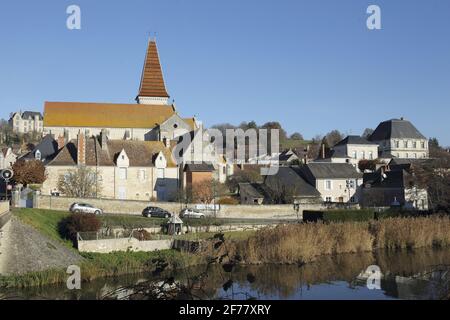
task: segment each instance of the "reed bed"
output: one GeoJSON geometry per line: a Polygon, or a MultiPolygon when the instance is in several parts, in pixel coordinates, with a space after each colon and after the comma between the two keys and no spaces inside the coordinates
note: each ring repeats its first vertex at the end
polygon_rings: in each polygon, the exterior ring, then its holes
{"type": "Polygon", "coordinates": [[[431,217],[403,218],[395,218],[383,219],[378,221],[362,222],[325,223],[319,222],[294,225],[284,225],[273,228],[268,228],[258,231],[255,235],[235,246],[236,250],[243,256],[246,263],[292,263],[303,264],[316,260],[318,256],[373,251],[380,249],[411,249],[425,247],[443,247],[450,246],[450,217],[433,216],[431,217]]]}
{"type": "Polygon", "coordinates": [[[445,247],[450,245],[450,217],[430,216],[432,217],[402,218],[394,218],[384,219],[377,221],[370,222],[371,231],[375,236],[376,240],[374,245],[376,249],[410,249],[424,247],[445,247]]]}
{"type": "Polygon", "coordinates": [[[240,248],[243,252],[243,256],[246,263],[296,263],[301,264],[313,261],[317,257],[323,255],[368,251],[372,250],[373,237],[369,231],[366,223],[354,222],[349,222],[345,223],[334,223],[330,224],[314,223],[281,226],[271,229],[264,229],[260,231],[241,244],[240,248]]]}

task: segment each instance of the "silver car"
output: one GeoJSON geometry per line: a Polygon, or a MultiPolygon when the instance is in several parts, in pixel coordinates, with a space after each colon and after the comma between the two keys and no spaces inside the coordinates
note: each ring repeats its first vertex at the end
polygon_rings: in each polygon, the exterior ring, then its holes
{"type": "Polygon", "coordinates": [[[205,214],[194,210],[192,209],[184,208],[180,213],[180,217],[183,218],[195,218],[193,219],[199,218],[197,219],[205,218],[205,214]]]}
{"type": "Polygon", "coordinates": [[[70,207],[70,212],[75,213],[89,213],[98,215],[103,214],[103,210],[99,208],[97,208],[89,204],[81,203],[73,203],[70,207]]]}

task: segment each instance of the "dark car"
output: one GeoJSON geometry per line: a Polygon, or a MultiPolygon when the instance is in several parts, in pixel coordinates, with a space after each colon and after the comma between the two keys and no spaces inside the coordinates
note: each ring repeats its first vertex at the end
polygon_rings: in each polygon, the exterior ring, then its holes
{"type": "Polygon", "coordinates": [[[169,218],[173,215],[171,213],[166,210],[163,209],[158,207],[148,207],[143,210],[142,215],[145,217],[154,217],[169,218]]]}

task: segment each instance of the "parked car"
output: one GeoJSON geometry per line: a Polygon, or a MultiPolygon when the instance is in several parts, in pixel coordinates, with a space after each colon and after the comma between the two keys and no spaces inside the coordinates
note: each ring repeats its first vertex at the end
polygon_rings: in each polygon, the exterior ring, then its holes
{"type": "Polygon", "coordinates": [[[194,219],[199,218],[197,219],[205,218],[205,214],[194,210],[192,209],[184,208],[180,213],[180,217],[183,218],[192,218],[194,219]]]}
{"type": "Polygon", "coordinates": [[[166,210],[163,209],[158,207],[147,207],[143,210],[142,215],[145,217],[154,217],[169,218],[173,215],[171,213],[166,210]]]}
{"type": "Polygon", "coordinates": [[[70,212],[75,213],[90,213],[98,215],[103,214],[103,210],[99,208],[97,208],[89,204],[83,203],[73,203],[70,207],[70,212]]]}

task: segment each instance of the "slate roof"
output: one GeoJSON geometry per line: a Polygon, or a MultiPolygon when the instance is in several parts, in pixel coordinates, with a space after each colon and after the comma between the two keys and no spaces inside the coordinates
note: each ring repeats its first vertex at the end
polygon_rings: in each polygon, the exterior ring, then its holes
{"type": "Polygon", "coordinates": [[[350,135],[348,136],[336,144],[335,146],[348,145],[348,144],[353,145],[375,145],[377,144],[364,138],[360,136],[354,135],[350,135]]]}
{"type": "Polygon", "coordinates": [[[295,152],[291,149],[287,150],[286,150],[280,153],[278,159],[280,160],[278,161],[283,161],[288,162],[286,161],[291,161],[299,159],[295,152]]]}
{"type": "Polygon", "coordinates": [[[38,150],[41,154],[41,159],[44,163],[45,164],[49,161],[54,158],[58,151],[58,144],[56,140],[51,136],[53,135],[48,134],[43,138],[39,144],[35,146],[33,150],[25,154],[24,156],[20,157],[20,159],[30,160],[35,159],[35,155],[38,150]]]}
{"type": "Polygon", "coordinates": [[[22,119],[28,119],[30,118],[34,120],[34,117],[37,116],[38,116],[41,121],[43,118],[42,114],[40,112],[28,111],[24,111],[22,115],[22,119]]]}
{"type": "Polygon", "coordinates": [[[418,130],[412,123],[406,120],[398,119],[393,119],[387,121],[381,122],[369,138],[370,141],[376,141],[387,140],[392,138],[405,139],[427,139],[418,130]]]}
{"type": "Polygon", "coordinates": [[[346,163],[335,163],[317,162],[313,162],[301,167],[301,170],[310,174],[316,179],[336,179],[357,178],[361,178],[362,174],[357,172],[357,171],[353,165],[346,163]]]}
{"type": "Polygon", "coordinates": [[[94,103],[66,102],[46,102],[44,108],[44,126],[49,127],[86,127],[109,128],[153,128],[165,121],[175,113],[175,108],[171,105],[150,105],[128,104],[94,103]]]}
{"type": "Polygon", "coordinates": [[[265,178],[264,184],[269,188],[276,188],[281,185],[286,188],[289,188],[295,192],[297,196],[314,197],[319,197],[320,195],[319,191],[305,181],[300,175],[296,168],[292,167],[279,167],[278,173],[274,175],[270,175],[265,178]]]}
{"type": "Polygon", "coordinates": [[[405,170],[401,170],[385,171],[383,178],[382,173],[379,169],[379,171],[372,173],[364,173],[363,181],[364,185],[370,184],[370,188],[408,188],[408,177],[411,175],[405,170]]]}
{"type": "Polygon", "coordinates": [[[196,164],[194,163],[190,164],[186,164],[184,168],[184,171],[197,172],[211,172],[215,170],[213,165],[212,164],[203,162],[204,163],[196,164]]]}
{"type": "MultiPolygon", "coordinates": [[[[150,167],[154,166],[155,156],[162,152],[166,158],[168,167],[175,167],[176,165],[172,157],[171,151],[164,146],[163,142],[159,141],[143,141],[121,140],[107,140],[107,149],[102,149],[100,144],[96,137],[86,138],[86,166],[115,166],[117,163],[117,159],[121,151],[125,150],[131,167],[150,167]]],[[[49,164],[52,166],[73,166],[77,165],[77,154],[78,152],[77,141],[75,139],[66,144],[49,164]]]]}
{"type": "Polygon", "coordinates": [[[259,188],[258,188],[257,184],[251,183],[239,183],[239,189],[240,191],[245,190],[245,191],[250,197],[257,198],[264,198],[264,194],[258,191],[259,188]]]}
{"type": "Polygon", "coordinates": [[[138,96],[151,97],[169,97],[165,86],[156,43],[155,41],[150,40],[149,42],[142,74],[140,87],[138,96]]]}

